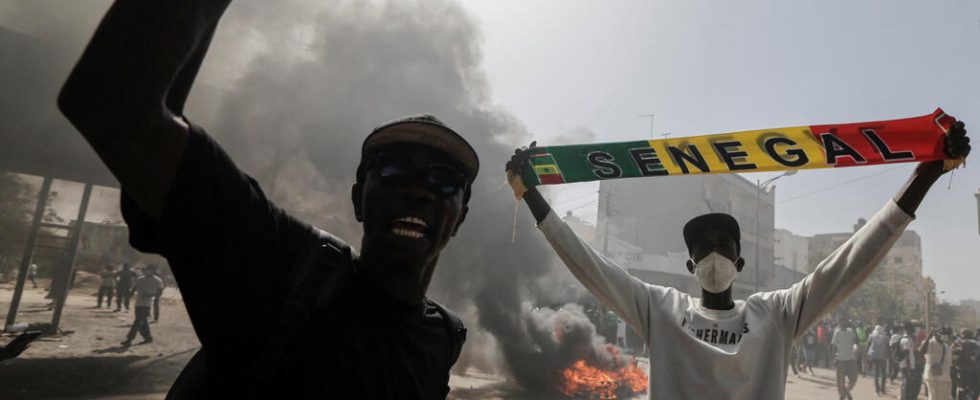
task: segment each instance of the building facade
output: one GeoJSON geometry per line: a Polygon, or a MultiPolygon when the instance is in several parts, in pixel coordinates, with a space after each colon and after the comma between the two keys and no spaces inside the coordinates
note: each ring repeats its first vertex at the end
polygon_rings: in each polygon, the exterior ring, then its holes
{"type": "Polygon", "coordinates": [[[692,218],[702,214],[719,212],[732,215],[739,222],[741,233],[741,255],[747,262],[735,283],[733,293],[738,298],[744,298],[754,292],[777,288],[773,279],[779,274],[781,281],[791,280],[793,273],[784,268],[777,273],[774,263],[774,192],[761,189],[755,183],[735,174],[668,176],[649,179],[604,180],[600,184],[595,246],[636,276],[650,283],[674,287],[692,295],[701,296],[700,287],[684,266],[689,256],[682,235],[683,225],[692,218]]]}
{"type": "Polygon", "coordinates": [[[774,236],[774,264],[792,270],[806,274],[812,272],[814,265],[810,263],[809,256],[810,239],[808,237],[797,235],[785,229],[775,229],[774,236]]]}
{"type": "MultiPolygon", "coordinates": [[[[869,279],[876,280],[883,284],[892,292],[901,294],[903,305],[907,310],[923,313],[929,289],[923,274],[923,266],[921,238],[915,231],[907,230],[901,236],[879,264],[875,272],[869,279]]],[[[778,240],[776,244],[778,254],[788,254],[797,257],[797,253],[787,247],[800,245],[796,238],[803,238],[808,242],[807,253],[807,266],[810,272],[824,259],[845,242],[859,229],[866,223],[866,219],[859,219],[853,227],[853,232],[818,234],[811,237],[800,237],[778,240]]]]}

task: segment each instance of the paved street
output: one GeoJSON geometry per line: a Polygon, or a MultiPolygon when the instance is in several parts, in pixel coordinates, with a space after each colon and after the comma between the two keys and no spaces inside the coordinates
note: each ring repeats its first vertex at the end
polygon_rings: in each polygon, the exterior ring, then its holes
{"type": "MultiPolygon", "coordinates": [[[[831,369],[814,368],[815,377],[808,374],[794,377],[791,372],[787,382],[787,400],[837,399],[835,371],[831,369]]],[[[875,399],[898,399],[900,390],[900,378],[886,387],[887,394],[879,397],[875,397],[874,388],[871,376],[859,376],[857,385],[852,392],[854,400],[875,399]]],[[[920,399],[926,399],[923,388],[923,394],[920,394],[920,399]]]]}

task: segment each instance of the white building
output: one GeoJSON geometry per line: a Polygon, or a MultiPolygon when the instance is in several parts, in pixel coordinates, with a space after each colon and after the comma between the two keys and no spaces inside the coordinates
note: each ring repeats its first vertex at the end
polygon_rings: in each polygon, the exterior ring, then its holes
{"type": "Polygon", "coordinates": [[[684,266],[689,254],[682,235],[683,225],[697,215],[716,212],[727,213],[735,217],[741,228],[741,255],[746,261],[746,265],[736,281],[733,293],[737,298],[744,298],[755,291],[776,288],[769,284],[777,274],[773,262],[774,224],[773,191],[762,190],[754,183],[736,174],[669,176],[644,179],[601,180],[599,197],[595,246],[639,278],[651,283],[674,287],[693,295],[700,296],[699,286],[684,266]]]}
{"type": "Polygon", "coordinates": [[[809,263],[809,238],[802,236],[796,235],[789,231],[784,229],[776,229],[774,243],[774,263],[779,266],[782,266],[791,270],[801,272],[805,274],[811,272],[814,266],[809,263]]]}
{"type": "Polygon", "coordinates": [[[571,211],[567,211],[565,216],[563,219],[573,232],[588,243],[594,243],[596,235],[596,227],[588,222],[574,215],[571,211]]]}

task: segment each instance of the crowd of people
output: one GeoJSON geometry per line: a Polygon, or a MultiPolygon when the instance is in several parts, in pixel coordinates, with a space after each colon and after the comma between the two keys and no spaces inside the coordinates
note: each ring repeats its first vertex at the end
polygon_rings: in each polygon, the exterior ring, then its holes
{"type": "Polygon", "coordinates": [[[963,329],[956,333],[952,327],[944,327],[927,332],[923,324],[913,320],[897,325],[887,326],[879,324],[874,326],[861,322],[842,319],[835,325],[828,321],[822,321],[807,331],[795,345],[791,355],[791,366],[794,375],[814,374],[813,366],[821,366],[836,369],[839,399],[850,399],[852,390],[859,376],[872,377],[876,395],[887,395],[886,384],[898,380],[901,384],[900,399],[916,399],[922,390],[932,399],[977,400],[980,396],[980,338],[980,330],[963,329]]]}
{"type": "Polygon", "coordinates": [[[135,272],[128,263],[123,263],[121,268],[118,272],[113,265],[107,265],[100,275],[102,279],[97,296],[97,305],[93,308],[102,308],[103,298],[106,298],[106,308],[112,308],[112,301],[115,294],[116,302],[115,312],[125,311],[129,313],[131,300],[135,296],[134,308],[135,314],[134,322],[122,345],[130,347],[138,332],[144,340],[139,344],[145,344],[153,341],[149,325],[151,314],[154,322],[158,322],[160,315],[160,300],[165,287],[163,278],[155,265],[148,265],[135,272]]]}

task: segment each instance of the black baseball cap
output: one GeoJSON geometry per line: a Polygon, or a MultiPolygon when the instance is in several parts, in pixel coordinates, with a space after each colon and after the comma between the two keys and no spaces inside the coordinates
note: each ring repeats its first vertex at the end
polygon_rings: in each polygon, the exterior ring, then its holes
{"type": "Polygon", "coordinates": [[[462,169],[468,181],[472,182],[477,175],[479,168],[479,160],[477,154],[470,144],[457,133],[432,114],[419,114],[399,118],[386,123],[376,128],[367,136],[362,146],[362,164],[367,155],[377,148],[389,146],[395,144],[413,143],[432,147],[443,152],[454,159],[462,169]]]}
{"type": "Polygon", "coordinates": [[[693,242],[697,240],[707,230],[720,231],[728,236],[736,242],[736,248],[740,251],[740,229],[737,220],[729,214],[721,213],[709,213],[694,218],[687,222],[683,229],[683,234],[686,246],[690,249],[693,242]]]}

